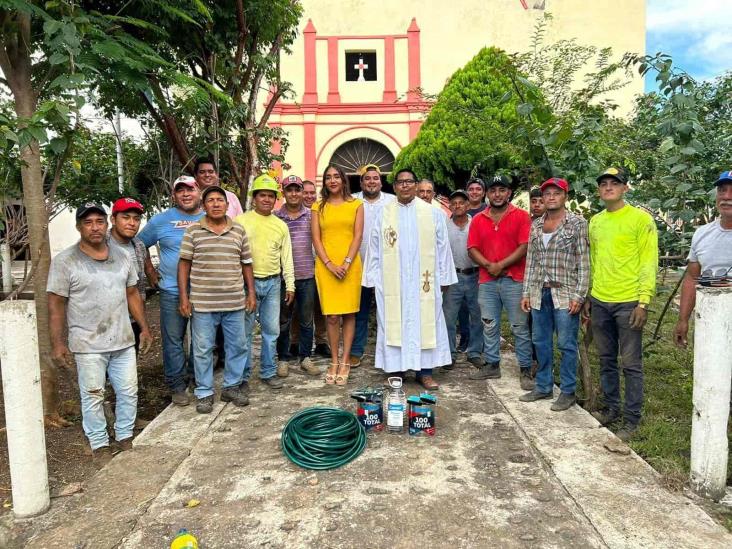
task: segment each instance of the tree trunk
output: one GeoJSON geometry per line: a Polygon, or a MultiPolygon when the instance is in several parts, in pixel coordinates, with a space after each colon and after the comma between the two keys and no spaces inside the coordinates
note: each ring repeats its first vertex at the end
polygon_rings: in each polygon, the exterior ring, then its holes
{"type": "MultiPolygon", "coordinates": [[[[58,413],[59,402],[58,387],[58,371],[51,358],[48,306],[46,288],[51,259],[48,228],[48,217],[43,186],[43,172],[39,144],[34,138],[29,145],[20,150],[23,201],[27,216],[31,257],[35,266],[33,280],[33,286],[36,311],[44,413],[48,422],[54,424],[63,423],[58,413]]],[[[29,119],[36,110],[36,96],[32,88],[29,71],[27,74],[15,74],[16,81],[19,85],[14,94],[16,115],[21,119],[29,119]]]]}

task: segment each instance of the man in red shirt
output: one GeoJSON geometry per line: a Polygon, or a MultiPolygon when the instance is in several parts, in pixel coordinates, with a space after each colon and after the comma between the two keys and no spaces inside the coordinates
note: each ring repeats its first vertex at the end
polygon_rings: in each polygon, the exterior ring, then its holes
{"type": "Polygon", "coordinates": [[[500,378],[500,326],[502,309],[506,310],[515,342],[515,351],[521,371],[520,381],[522,390],[532,391],[534,384],[531,377],[532,347],[528,323],[528,315],[520,307],[528,240],[531,226],[531,218],[527,212],[510,204],[513,193],[510,179],[503,175],[496,175],[486,183],[489,207],[475,216],[471,223],[467,244],[469,254],[474,262],[479,265],[479,293],[478,297],[483,325],[484,348],[483,352],[485,362],[478,371],[470,375],[470,379],[483,379],[500,378]]]}

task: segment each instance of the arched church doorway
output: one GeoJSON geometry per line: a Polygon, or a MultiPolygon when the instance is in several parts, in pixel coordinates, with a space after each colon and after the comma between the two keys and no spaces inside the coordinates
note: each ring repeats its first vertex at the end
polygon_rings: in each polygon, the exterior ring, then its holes
{"type": "Polygon", "coordinates": [[[330,163],[342,168],[349,178],[350,187],[352,192],[358,192],[360,188],[360,176],[359,172],[362,167],[371,164],[377,165],[382,173],[382,183],[387,191],[386,177],[393,169],[394,157],[390,150],[384,145],[374,140],[366,138],[357,138],[346,142],[336,149],[331,158],[330,163]]]}

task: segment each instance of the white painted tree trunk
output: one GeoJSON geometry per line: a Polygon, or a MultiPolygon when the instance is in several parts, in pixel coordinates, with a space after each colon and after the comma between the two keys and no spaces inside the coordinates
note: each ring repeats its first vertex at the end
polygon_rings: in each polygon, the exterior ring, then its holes
{"type": "Polygon", "coordinates": [[[725,496],[728,455],[727,422],[729,417],[730,397],[730,383],[732,376],[732,288],[698,288],[696,293],[694,371],[692,432],[691,439],[691,483],[694,490],[702,496],[718,500],[725,496]]]}
{"type": "Polygon", "coordinates": [[[34,301],[15,300],[0,302],[0,355],[8,448],[12,490],[13,510],[16,517],[28,517],[44,513],[50,505],[45,440],[36,318],[34,301]]]}
{"type": "Polygon", "coordinates": [[[10,249],[6,242],[5,243],[0,244],[0,257],[2,273],[2,284],[3,292],[8,293],[12,292],[13,283],[12,270],[12,265],[10,249]]]}

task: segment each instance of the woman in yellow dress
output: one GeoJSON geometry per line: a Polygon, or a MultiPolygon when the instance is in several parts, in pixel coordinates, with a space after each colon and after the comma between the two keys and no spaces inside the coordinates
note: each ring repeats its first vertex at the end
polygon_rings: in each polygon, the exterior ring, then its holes
{"type": "Polygon", "coordinates": [[[316,255],[315,276],[322,312],[327,320],[327,331],[331,352],[332,362],[326,373],[325,382],[329,384],[346,385],[350,371],[349,358],[355,330],[355,313],[359,311],[362,275],[362,265],[359,250],[363,235],[363,210],[362,201],[351,196],[347,175],[338,167],[329,164],[323,175],[322,199],[312,205],[312,237],[316,255]],[[343,360],[338,359],[341,322],[343,337],[342,353],[343,360]]]}

